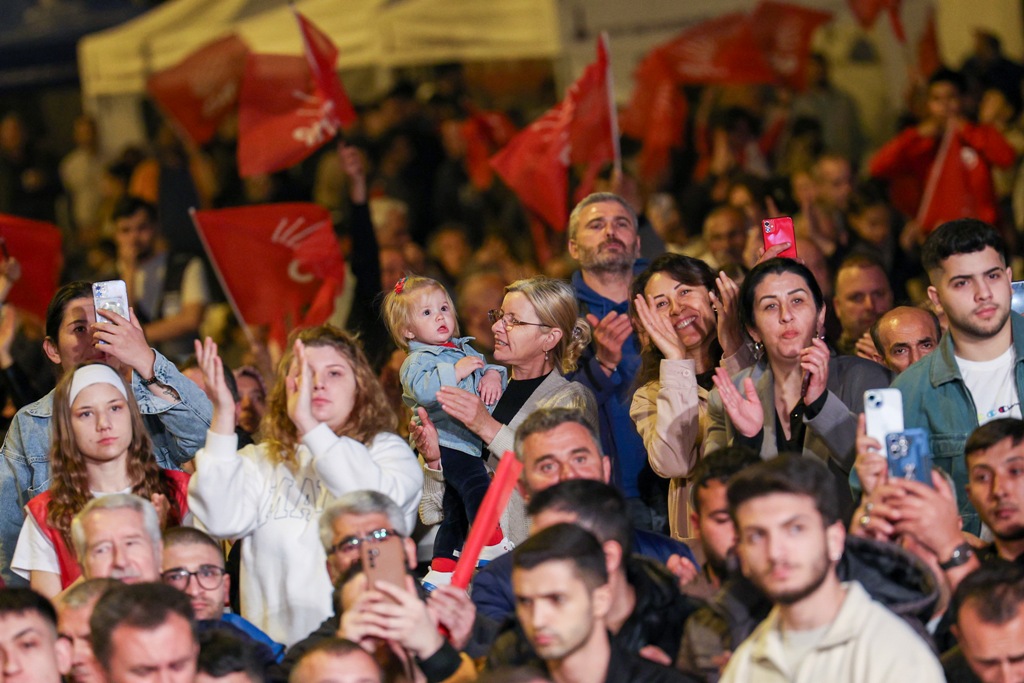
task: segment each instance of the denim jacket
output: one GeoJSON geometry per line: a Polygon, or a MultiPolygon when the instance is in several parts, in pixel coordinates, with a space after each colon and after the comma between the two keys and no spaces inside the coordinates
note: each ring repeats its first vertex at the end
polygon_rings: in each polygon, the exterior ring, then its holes
{"type": "MultiPolygon", "coordinates": [[[[965,531],[977,534],[980,530],[980,518],[964,494],[968,479],[964,449],[968,437],[979,425],[975,403],[961,376],[956,360],[952,336],[946,333],[935,351],[910,367],[893,382],[893,386],[903,392],[904,428],[926,428],[930,433],[933,463],[952,476],[965,531]]],[[[1010,312],[1012,342],[1016,357],[1014,367],[1018,398],[1024,398],[1024,317],[1010,312]]]]}
{"type": "MultiPolygon", "coordinates": [[[[49,488],[50,476],[49,454],[51,443],[50,421],[52,414],[54,391],[20,409],[14,417],[0,451],[2,462],[0,466],[0,574],[8,585],[24,585],[24,580],[10,572],[10,564],[24,519],[24,506],[30,499],[49,488]]],[[[172,388],[180,398],[180,403],[172,404],[156,396],[143,386],[138,373],[133,373],[132,388],[151,439],[158,464],[165,469],[180,469],[204,443],[212,417],[212,404],[196,384],[182,375],[168,359],[157,352],[153,370],[160,383],[172,388]]]]}
{"type": "Polygon", "coordinates": [[[455,363],[468,356],[483,359],[483,355],[471,346],[472,337],[461,337],[450,339],[458,348],[426,344],[410,340],[408,355],[400,368],[400,378],[403,389],[403,402],[411,408],[424,407],[437,429],[440,446],[480,457],[483,450],[481,439],[458,421],[448,415],[441,407],[436,398],[437,391],[443,386],[454,386],[474,394],[478,394],[480,380],[486,371],[495,370],[500,374],[503,388],[507,385],[507,370],[500,365],[487,364],[481,369],[460,380],[456,380],[455,363]]]}

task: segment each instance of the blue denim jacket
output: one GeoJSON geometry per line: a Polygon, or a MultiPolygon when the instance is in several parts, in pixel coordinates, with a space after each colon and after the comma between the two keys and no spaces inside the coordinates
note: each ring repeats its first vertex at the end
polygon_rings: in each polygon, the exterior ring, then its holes
{"type": "MultiPolygon", "coordinates": [[[[49,454],[51,442],[50,420],[52,415],[53,395],[53,390],[39,400],[20,409],[14,417],[0,451],[3,463],[0,467],[0,573],[8,586],[25,584],[24,580],[10,572],[10,564],[24,519],[23,507],[31,498],[48,489],[50,478],[49,454]]],[[[157,352],[153,370],[159,382],[174,389],[180,398],[180,403],[172,404],[154,395],[142,383],[137,373],[133,373],[132,388],[154,447],[154,453],[160,466],[167,469],[180,469],[204,443],[212,417],[212,404],[196,384],[182,375],[170,361],[157,352]]]]}
{"type": "MultiPolygon", "coordinates": [[[[929,430],[934,464],[952,476],[960,513],[964,522],[964,530],[977,534],[980,530],[980,518],[964,493],[968,478],[964,450],[967,438],[979,425],[975,403],[962,378],[956,361],[952,336],[947,333],[943,337],[936,351],[911,366],[894,381],[892,386],[902,390],[905,428],[925,428],[929,430]]],[[[1024,398],[1024,317],[1010,312],[1012,343],[1015,350],[1015,375],[1018,398],[1024,398]]]]}
{"type": "Polygon", "coordinates": [[[468,356],[484,359],[483,355],[470,345],[474,337],[462,337],[450,339],[459,348],[453,348],[410,341],[408,356],[400,368],[400,379],[403,389],[403,402],[411,408],[424,407],[438,431],[438,438],[440,446],[480,457],[483,449],[481,439],[458,421],[448,415],[440,406],[436,398],[437,391],[443,386],[454,386],[474,394],[478,393],[479,381],[487,370],[495,370],[500,373],[503,389],[507,384],[507,370],[500,365],[487,364],[481,369],[460,380],[456,380],[455,363],[468,356]]]}

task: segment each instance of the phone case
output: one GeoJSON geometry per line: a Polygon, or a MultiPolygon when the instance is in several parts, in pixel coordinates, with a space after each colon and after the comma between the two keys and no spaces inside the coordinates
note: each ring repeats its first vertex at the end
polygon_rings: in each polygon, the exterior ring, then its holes
{"type": "Polygon", "coordinates": [[[405,590],[406,563],[405,554],[401,539],[396,535],[391,535],[387,538],[379,541],[372,540],[364,541],[360,546],[360,551],[363,567],[368,580],[369,587],[373,588],[377,581],[384,581],[405,590]]]}
{"type": "Polygon", "coordinates": [[[886,440],[887,457],[890,477],[915,480],[925,484],[931,486],[931,476],[932,462],[928,431],[917,427],[900,432],[890,434],[886,440]]]}
{"type": "Polygon", "coordinates": [[[92,287],[95,308],[97,319],[106,322],[112,322],[109,318],[102,315],[102,311],[111,311],[126,319],[130,318],[126,286],[124,280],[114,280],[94,283],[92,287]]]}
{"type": "Polygon", "coordinates": [[[884,445],[889,434],[900,432],[904,430],[902,395],[899,389],[891,388],[865,390],[863,403],[866,422],[866,431],[868,435],[876,439],[879,443],[884,445]]]}
{"type": "Polygon", "coordinates": [[[764,219],[762,223],[762,234],[764,246],[766,250],[773,246],[787,241],[791,246],[778,255],[784,258],[797,258],[795,235],[792,217],[776,217],[764,219]]]}

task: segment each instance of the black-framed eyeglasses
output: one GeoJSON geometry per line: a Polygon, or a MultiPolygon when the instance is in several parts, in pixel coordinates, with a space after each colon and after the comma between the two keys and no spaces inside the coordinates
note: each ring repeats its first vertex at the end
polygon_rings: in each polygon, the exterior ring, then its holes
{"type": "Polygon", "coordinates": [[[333,545],[326,549],[326,554],[331,555],[337,553],[345,554],[356,552],[361,544],[365,542],[380,542],[392,536],[398,536],[397,532],[393,529],[381,528],[361,537],[357,536],[348,536],[343,538],[333,545]]]}
{"type": "Polygon", "coordinates": [[[161,577],[164,583],[182,591],[186,590],[193,576],[201,589],[208,590],[217,589],[223,582],[223,578],[226,573],[226,569],[213,565],[201,565],[195,572],[182,568],[175,568],[162,572],[161,577]]]}
{"type": "Polygon", "coordinates": [[[511,329],[517,326],[525,325],[532,326],[539,326],[550,327],[547,324],[527,322],[518,320],[510,314],[507,315],[502,309],[492,309],[488,311],[488,318],[492,324],[502,321],[506,329],[511,329]]]}

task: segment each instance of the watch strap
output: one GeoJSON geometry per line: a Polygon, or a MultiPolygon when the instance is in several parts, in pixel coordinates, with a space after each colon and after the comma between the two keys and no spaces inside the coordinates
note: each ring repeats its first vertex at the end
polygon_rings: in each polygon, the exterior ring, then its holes
{"type": "Polygon", "coordinates": [[[939,567],[945,571],[964,565],[975,555],[973,547],[969,543],[965,542],[957,546],[953,551],[949,559],[939,563],[939,567]]]}

